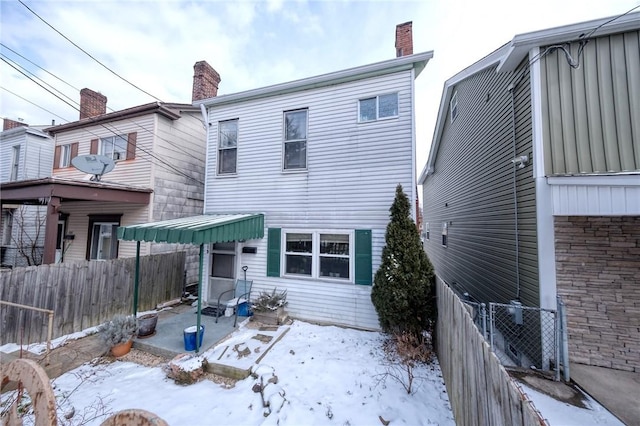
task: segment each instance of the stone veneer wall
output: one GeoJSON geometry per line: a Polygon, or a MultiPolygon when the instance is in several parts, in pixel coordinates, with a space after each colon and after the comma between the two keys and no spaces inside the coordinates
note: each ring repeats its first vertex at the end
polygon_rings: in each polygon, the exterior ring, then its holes
{"type": "Polygon", "coordinates": [[[572,362],[629,371],[640,372],[640,217],[555,217],[555,235],[557,290],[567,306],[569,337],[569,355],[572,362]]]}

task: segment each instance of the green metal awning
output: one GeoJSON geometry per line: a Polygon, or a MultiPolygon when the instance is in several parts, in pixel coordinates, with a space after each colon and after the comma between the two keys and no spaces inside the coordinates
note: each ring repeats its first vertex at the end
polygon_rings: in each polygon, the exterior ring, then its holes
{"type": "Polygon", "coordinates": [[[190,244],[198,245],[211,243],[250,240],[264,237],[264,214],[211,214],[140,224],[119,227],[117,231],[118,239],[132,241],[160,242],[190,244]]]}

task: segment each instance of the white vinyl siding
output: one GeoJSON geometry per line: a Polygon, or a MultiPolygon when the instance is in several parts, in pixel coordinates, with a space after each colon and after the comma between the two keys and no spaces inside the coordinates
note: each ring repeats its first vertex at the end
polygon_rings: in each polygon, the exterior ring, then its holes
{"type": "MultiPolygon", "coordinates": [[[[152,167],[168,167],[161,162],[167,160],[154,153],[154,141],[156,137],[154,133],[156,117],[152,114],[149,115],[115,121],[104,127],[99,125],[62,132],[56,135],[56,145],[64,145],[78,142],[78,155],[90,155],[91,140],[109,138],[118,135],[127,135],[131,133],[137,133],[136,148],[136,158],[131,161],[118,161],[114,169],[102,178],[106,181],[115,182],[133,186],[151,187],[152,167]]],[[[56,169],[55,176],[76,179],[84,179],[86,174],[72,167],[61,169],[56,169]]],[[[125,146],[124,158],[126,158],[126,144],[125,146]]]]}
{"type": "Polygon", "coordinates": [[[0,152],[4,154],[0,156],[0,181],[5,182],[10,180],[12,169],[13,171],[13,146],[20,146],[20,158],[18,162],[17,180],[32,179],[51,176],[53,160],[54,148],[52,140],[45,134],[38,130],[27,128],[21,128],[5,131],[0,133],[0,152]]]}
{"type": "MultiPolygon", "coordinates": [[[[215,170],[217,163],[217,120],[238,116],[242,124],[242,148],[238,153],[238,170],[243,171],[233,179],[211,179],[207,182],[205,198],[205,213],[228,212],[259,212],[265,214],[265,228],[324,230],[328,233],[332,230],[372,229],[372,269],[377,271],[384,242],[384,235],[397,184],[401,183],[409,195],[412,188],[412,71],[402,72],[333,86],[238,103],[208,108],[211,125],[207,147],[207,168],[215,170]],[[282,111],[308,109],[307,173],[282,173],[282,111]],[[381,120],[363,125],[358,122],[358,101],[385,93],[398,93],[398,118],[391,120],[381,120]]],[[[254,292],[275,288],[289,289],[289,312],[297,317],[368,328],[379,328],[377,317],[370,300],[371,287],[352,284],[323,282],[307,278],[281,277],[266,277],[267,233],[264,239],[244,243],[257,248],[257,254],[243,254],[238,266],[249,265],[248,278],[254,280],[254,292]]]]}

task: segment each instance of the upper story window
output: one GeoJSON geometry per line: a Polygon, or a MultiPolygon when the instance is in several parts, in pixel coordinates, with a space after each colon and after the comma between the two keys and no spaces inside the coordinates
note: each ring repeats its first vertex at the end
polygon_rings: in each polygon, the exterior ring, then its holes
{"type": "Polygon", "coordinates": [[[218,123],[218,174],[235,174],[237,166],[237,153],[238,131],[238,119],[233,120],[223,121],[218,123]]]}
{"type": "Polygon", "coordinates": [[[14,146],[13,147],[12,154],[12,158],[10,178],[11,181],[14,181],[18,179],[19,166],[20,160],[20,155],[21,147],[20,145],[16,145],[14,146]]]}
{"type": "Polygon", "coordinates": [[[284,113],[284,141],[283,170],[299,170],[307,168],[307,142],[308,120],[308,109],[302,109],[304,110],[288,111],[284,113]]]}
{"type": "Polygon", "coordinates": [[[452,124],[456,118],[458,114],[457,92],[458,91],[455,91],[452,96],[450,102],[450,120],[452,124]]]}
{"type": "Polygon", "coordinates": [[[100,149],[99,153],[113,159],[115,161],[123,160],[127,158],[127,150],[128,140],[127,135],[118,135],[100,139],[100,149]]]}
{"type": "Polygon", "coordinates": [[[398,93],[392,93],[359,100],[359,121],[361,122],[374,121],[380,119],[394,117],[398,116],[398,93]]]}
{"type": "Polygon", "coordinates": [[[424,230],[425,240],[429,240],[430,238],[430,227],[429,222],[426,222],[424,225],[424,230]]]}
{"type": "Polygon", "coordinates": [[[61,146],[59,168],[68,167],[71,165],[71,144],[67,144],[61,146]]]}

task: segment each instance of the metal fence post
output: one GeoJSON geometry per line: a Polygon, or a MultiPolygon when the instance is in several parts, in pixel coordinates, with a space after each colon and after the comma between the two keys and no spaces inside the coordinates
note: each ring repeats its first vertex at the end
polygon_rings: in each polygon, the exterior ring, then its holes
{"type": "Polygon", "coordinates": [[[570,378],[569,354],[568,347],[568,334],[567,325],[566,310],[565,305],[560,296],[557,296],[558,311],[559,319],[561,325],[560,328],[561,333],[562,351],[563,379],[565,382],[569,382],[570,378]]]}
{"type": "Polygon", "coordinates": [[[487,327],[486,308],[486,304],[481,302],[480,307],[480,311],[482,326],[482,330],[483,338],[486,339],[487,337],[487,327]]]}
{"type": "Polygon", "coordinates": [[[489,328],[490,346],[493,351],[494,349],[494,320],[495,322],[494,313],[494,308],[493,303],[489,303],[489,328]]]}

